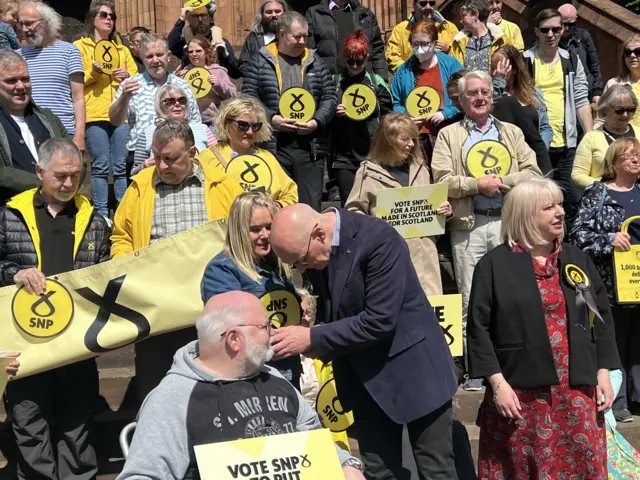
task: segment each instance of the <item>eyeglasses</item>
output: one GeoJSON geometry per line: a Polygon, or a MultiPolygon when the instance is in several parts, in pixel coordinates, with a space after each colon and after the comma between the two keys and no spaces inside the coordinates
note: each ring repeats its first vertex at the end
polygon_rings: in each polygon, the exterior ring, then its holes
{"type": "Polygon", "coordinates": [[[626,48],[624,50],[624,55],[627,57],[631,57],[632,54],[640,58],[640,47],[634,49],[626,48]]]}
{"type": "Polygon", "coordinates": [[[103,20],[108,18],[114,21],[116,21],[117,17],[115,13],[108,13],[104,11],[100,11],[97,15],[100,19],[104,19],[103,20]]]}
{"type": "Polygon", "coordinates": [[[469,90],[466,92],[466,96],[470,98],[474,98],[485,97],[483,98],[491,97],[492,93],[493,92],[488,89],[484,89],[478,90],[472,89],[474,90],[469,90]]]}
{"type": "Polygon", "coordinates": [[[188,102],[186,97],[181,97],[173,98],[175,97],[170,97],[161,100],[163,107],[168,108],[173,107],[177,102],[180,106],[184,107],[186,106],[188,102]]]}
{"type": "Polygon", "coordinates": [[[412,48],[414,48],[423,47],[428,49],[435,45],[436,42],[416,42],[411,44],[412,48]]]}
{"type": "Polygon", "coordinates": [[[234,120],[230,120],[235,123],[241,132],[246,133],[250,128],[255,134],[262,129],[263,123],[261,122],[250,122],[242,120],[238,120],[232,119],[234,120]]]}
{"type": "Polygon", "coordinates": [[[310,250],[310,246],[313,235],[314,230],[319,226],[319,223],[316,223],[314,227],[313,227],[309,236],[308,245],[307,250],[305,255],[302,259],[301,261],[295,263],[295,265],[306,266],[308,265],[308,257],[310,250]]]}
{"type": "Polygon", "coordinates": [[[435,0],[431,0],[425,1],[427,0],[423,0],[419,2],[418,2],[420,6],[424,8],[425,7],[428,5],[432,7],[434,7],[436,6],[436,2],[435,0]]]}
{"type": "Polygon", "coordinates": [[[129,40],[129,44],[135,46],[139,46],[141,43],[141,41],[139,40],[129,40]]]}
{"type": "Polygon", "coordinates": [[[221,338],[225,336],[228,332],[228,330],[232,328],[245,327],[255,327],[265,331],[268,333],[270,333],[272,326],[270,322],[269,322],[265,324],[242,324],[236,325],[233,327],[231,327],[224,332],[220,335],[221,338]]]}
{"type": "Polygon", "coordinates": [[[191,17],[195,18],[199,21],[201,22],[205,20],[205,19],[210,16],[207,14],[191,14],[191,17]]]}
{"type": "Polygon", "coordinates": [[[570,22],[566,21],[568,22],[562,22],[562,25],[568,29],[574,28],[576,26],[577,22],[570,22]]]}
{"type": "Polygon", "coordinates": [[[613,111],[618,115],[622,115],[626,113],[631,115],[635,113],[636,112],[636,108],[632,107],[628,107],[626,108],[613,108],[613,111]]]}
{"type": "Polygon", "coordinates": [[[155,120],[156,129],[157,128],[167,125],[172,129],[187,129],[191,130],[189,123],[185,120],[174,119],[168,118],[164,118],[160,117],[155,120]]]}
{"type": "Polygon", "coordinates": [[[550,31],[554,34],[557,34],[562,32],[563,28],[562,26],[557,26],[559,27],[540,27],[539,30],[541,34],[547,35],[550,31]]]}
{"type": "Polygon", "coordinates": [[[347,65],[351,66],[352,67],[360,67],[360,66],[364,65],[365,61],[363,60],[359,60],[349,59],[347,60],[346,61],[347,65]]]}
{"type": "Polygon", "coordinates": [[[18,21],[16,24],[19,29],[30,28],[39,23],[44,21],[46,20],[40,19],[32,21],[18,21]]]}
{"type": "Polygon", "coordinates": [[[622,154],[618,155],[618,160],[622,162],[624,162],[636,159],[640,156],[638,153],[634,152],[627,152],[622,154]]]}

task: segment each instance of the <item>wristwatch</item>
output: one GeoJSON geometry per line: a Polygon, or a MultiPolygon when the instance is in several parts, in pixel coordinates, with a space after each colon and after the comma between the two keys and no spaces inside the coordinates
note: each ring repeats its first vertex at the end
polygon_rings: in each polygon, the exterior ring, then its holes
{"type": "Polygon", "coordinates": [[[364,466],[362,462],[358,459],[354,457],[351,457],[345,461],[342,465],[342,467],[347,466],[358,469],[362,473],[364,469],[364,466]]]}

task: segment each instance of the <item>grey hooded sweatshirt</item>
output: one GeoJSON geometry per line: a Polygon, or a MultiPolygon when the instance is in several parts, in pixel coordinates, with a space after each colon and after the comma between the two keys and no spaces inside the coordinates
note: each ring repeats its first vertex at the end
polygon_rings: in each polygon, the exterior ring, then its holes
{"type": "MultiPolygon", "coordinates": [[[[225,379],[203,369],[195,360],[198,354],[198,342],[194,341],[177,351],[171,369],[156,389],[149,394],[141,409],[136,429],[124,468],[116,480],[175,480],[200,479],[194,453],[195,445],[296,432],[322,428],[319,418],[297,390],[273,368],[266,366],[253,376],[242,379],[225,379]]],[[[342,464],[351,457],[349,453],[336,446],[339,458],[342,464]]]]}

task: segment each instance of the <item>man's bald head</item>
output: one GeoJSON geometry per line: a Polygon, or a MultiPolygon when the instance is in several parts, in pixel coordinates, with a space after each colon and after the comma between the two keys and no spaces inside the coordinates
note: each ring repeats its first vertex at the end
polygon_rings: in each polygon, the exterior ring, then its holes
{"type": "Polygon", "coordinates": [[[577,17],[577,11],[575,7],[571,4],[565,4],[560,6],[558,10],[560,13],[562,18],[563,30],[562,37],[569,37],[572,33],[576,25],[577,17]]]}

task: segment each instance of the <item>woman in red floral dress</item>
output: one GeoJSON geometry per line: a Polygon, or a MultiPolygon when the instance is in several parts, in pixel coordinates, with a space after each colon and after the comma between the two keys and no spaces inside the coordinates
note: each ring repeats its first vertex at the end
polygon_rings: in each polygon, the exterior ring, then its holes
{"type": "Polygon", "coordinates": [[[478,477],[482,479],[554,479],[607,480],[606,435],[601,411],[612,405],[613,395],[608,370],[620,367],[606,291],[590,259],[575,247],[562,242],[564,218],[561,190],[549,179],[534,179],[520,183],[507,195],[502,214],[502,235],[504,244],[485,255],[478,264],[474,273],[468,320],[468,343],[470,374],[473,378],[486,377],[489,383],[481,409],[478,477]]]}

